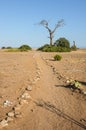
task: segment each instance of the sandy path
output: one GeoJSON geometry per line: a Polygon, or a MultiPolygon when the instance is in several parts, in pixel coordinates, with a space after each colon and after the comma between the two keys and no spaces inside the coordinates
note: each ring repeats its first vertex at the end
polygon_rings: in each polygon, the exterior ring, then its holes
{"type": "Polygon", "coordinates": [[[64,85],[64,79],[59,79],[60,74],[56,74],[53,70],[53,67],[48,65],[46,61],[44,60],[43,55],[43,54],[39,52],[33,51],[33,53],[32,57],[34,61],[35,67],[36,65],[36,69],[35,71],[37,75],[34,79],[31,84],[33,88],[31,92],[29,92],[32,98],[32,100],[28,103],[30,104],[25,104],[21,110],[22,116],[22,118],[16,119],[13,122],[9,123],[9,126],[5,128],[2,129],[5,130],[81,130],[85,128],[86,128],[84,123],[79,121],[81,120],[79,119],[86,118],[86,114],[85,107],[86,109],[85,101],[83,100],[79,100],[76,95],[77,94],[72,94],[72,92],[70,90],[63,87],[61,86],[64,85]]]}

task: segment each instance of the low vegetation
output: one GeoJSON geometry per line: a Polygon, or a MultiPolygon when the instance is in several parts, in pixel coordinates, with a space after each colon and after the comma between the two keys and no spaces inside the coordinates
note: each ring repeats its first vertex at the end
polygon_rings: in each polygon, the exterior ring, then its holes
{"type": "Polygon", "coordinates": [[[76,45],[74,44],[75,45],[71,46],[71,50],[73,51],[76,51],[77,49],[76,45]]]}
{"type": "Polygon", "coordinates": [[[77,50],[77,48],[75,44],[71,47],[70,46],[70,42],[65,38],[59,38],[59,39],[55,41],[55,42],[52,46],[48,44],[46,44],[37,49],[38,51],[49,52],[69,52],[73,50],[77,50]]]}
{"type": "Polygon", "coordinates": [[[17,48],[14,48],[10,49],[6,49],[7,52],[17,52],[21,51],[17,48]]]}
{"type": "Polygon", "coordinates": [[[62,56],[57,54],[54,56],[54,60],[56,61],[60,61],[62,58],[62,56]]]}
{"type": "Polygon", "coordinates": [[[58,46],[53,46],[55,45],[51,46],[49,45],[45,45],[37,49],[38,51],[49,52],[70,52],[72,50],[70,48],[58,46]]]}
{"type": "Polygon", "coordinates": [[[18,48],[20,51],[26,51],[31,50],[31,47],[28,45],[23,45],[18,48]]]}
{"type": "Polygon", "coordinates": [[[70,48],[70,43],[67,39],[63,37],[64,38],[59,38],[59,39],[55,41],[54,45],[59,47],[63,47],[70,48]]]}
{"type": "Polygon", "coordinates": [[[5,49],[5,51],[10,52],[18,52],[27,51],[33,49],[28,45],[22,45],[18,48],[7,47],[3,47],[0,49],[5,49]]]}

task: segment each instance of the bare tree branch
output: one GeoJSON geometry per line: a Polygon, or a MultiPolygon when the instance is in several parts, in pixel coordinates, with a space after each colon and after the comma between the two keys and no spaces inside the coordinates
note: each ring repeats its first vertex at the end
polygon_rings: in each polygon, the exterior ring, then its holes
{"type": "Polygon", "coordinates": [[[59,20],[55,26],[54,30],[52,32],[53,34],[56,30],[56,29],[64,25],[64,20],[62,19],[60,20],[59,20]]]}
{"type": "Polygon", "coordinates": [[[46,20],[42,20],[39,24],[43,26],[47,29],[48,29],[49,32],[51,32],[51,30],[48,26],[48,22],[46,20]]]}

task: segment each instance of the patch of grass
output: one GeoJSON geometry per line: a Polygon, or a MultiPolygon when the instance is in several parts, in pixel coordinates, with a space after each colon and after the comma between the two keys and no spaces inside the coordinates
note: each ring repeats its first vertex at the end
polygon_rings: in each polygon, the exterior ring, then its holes
{"type": "Polygon", "coordinates": [[[21,51],[17,48],[14,48],[10,49],[6,49],[6,52],[19,52],[21,51]]]}

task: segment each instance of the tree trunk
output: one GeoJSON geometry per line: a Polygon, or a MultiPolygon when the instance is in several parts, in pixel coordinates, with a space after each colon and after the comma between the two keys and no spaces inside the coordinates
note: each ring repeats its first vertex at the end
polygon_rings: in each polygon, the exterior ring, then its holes
{"type": "Polygon", "coordinates": [[[50,32],[50,46],[54,45],[53,44],[53,34],[54,33],[50,32]]]}

